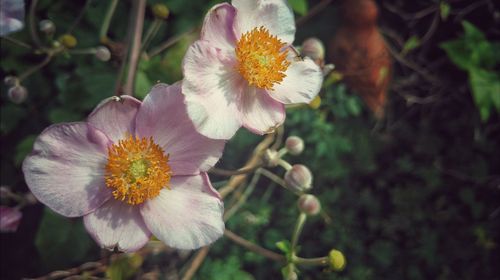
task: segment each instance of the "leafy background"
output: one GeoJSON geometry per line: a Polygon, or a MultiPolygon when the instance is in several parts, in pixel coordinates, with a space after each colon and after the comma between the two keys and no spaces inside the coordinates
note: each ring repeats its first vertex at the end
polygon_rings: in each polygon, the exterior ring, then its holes
{"type": "MultiPolygon", "coordinates": [[[[402,2],[397,0],[380,2],[380,26],[388,42],[409,60],[425,67],[438,82],[432,85],[419,76],[403,89],[400,85],[416,74],[400,61],[395,60],[393,78],[384,120],[376,120],[361,99],[341,82],[330,80],[321,92],[322,104],[317,110],[306,106],[289,110],[285,126],[287,135],[300,135],[305,141],[307,150],[299,157],[286,157],[290,162],[307,164],[315,175],[313,192],[322,202],[323,214],[308,220],[301,238],[301,256],[314,257],[326,255],[331,247],[340,249],[348,260],[344,272],[334,273],[316,267],[302,269],[300,276],[306,279],[493,279],[499,276],[500,188],[500,123],[499,9],[490,1],[441,1],[402,2]],[[429,28],[430,18],[409,20],[394,12],[393,6],[411,14],[431,6],[438,6],[441,17],[432,37],[424,42],[420,41],[429,28]],[[408,99],[408,93],[420,100],[432,96],[429,102],[416,102],[408,99]],[[399,44],[389,31],[404,39],[399,44]]],[[[37,135],[49,124],[83,119],[98,102],[113,93],[118,70],[117,61],[101,62],[91,55],[66,55],[58,55],[49,65],[28,78],[23,84],[30,91],[27,101],[17,106],[7,98],[7,86],[1,85],[1,184],[18,193],[28,192],[19,167],[37,135]]],[[[65,269],[100,258],[100,250],[84,230],[81,219],[65,219],[38,204],[23,208],[24,217],[17,233],[1,233],[1,279],[41,276],[53,270],[65,269]]],[[[227,224],[227,228],[250,240],[277,252],[276,242],[289,239],[297,214],[296,197],[263,178],[247,203],[227,224]]],[[[279,265],[246,250],[223,238],[216,242],[195,279],[277,279],[281,277],[279,265]]],[[[172,83],[182,78],[180,64],[186,48],[196,38],[195,34],[184,38],[160,55],[141,61],[137,75],[135,95],[142,98],[156,81],[172,83]]],[[[148,5],[165,2],[172,14],[153,41],[153,46],[200,25],[204,14],[216,1],[193,0],[149,1],[148,5]]],[[[338,25],[337,6],[335,2],[298,27],[296,45],[311,36],[319,37],[328,45],[338,25]]],[[[133,258],[115,264],[105,275],[114,279],[137,277],[154,268],[167,276],[176,257],[161,255],[144,261],[133,258]]],[[[57,25],[57,35],[63,34],[86,2],[40,0],[36,11],[37,19],[50,19],[57,25]]],[[[74,32],[79,48],[99,46],[98,32],[109,1],[92,1],[74,32]]],[[[19,74],[41,61],[42,57],[2,40],[0,76],[19,74]]],[[[241,130],[228,145],[220,166],[226,168],[239,168],[260,138],[241,130]]],[[[129,18],[130,2],[120,0],[108,37],[118,41],[123,40],[129,18]]],[[[298,17],[307,13],[318,1],[292,0],[292,5],[298,17]]],[[[12,36],[19,40],[31,42],[27,29],[12,36]]],[[[148,10],[145,26],[152,24],[153,16],[148,10]]],[[[222,181],[222,177],[212,176],[212,181],[222,181]]]]}

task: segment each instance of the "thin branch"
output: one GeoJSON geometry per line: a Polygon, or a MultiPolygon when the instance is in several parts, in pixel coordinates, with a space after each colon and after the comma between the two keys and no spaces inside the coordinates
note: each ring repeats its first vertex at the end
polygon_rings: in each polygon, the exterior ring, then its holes
{"type": "Polygon", "coordinates": [[[37,32],[37,27],[35,23],[35,16],[36,8],[38,1],[39,0],[33,0],[31,3],[31,5],[29,11],[29,17],[30,31],[31,37],[33,41],[38,48],[42,48],[42,44],[37,32]]]}
{"type": "Polygon", "coordinates": [[[141,42],[142,33],[144,21],[146,4],[146,0],[139,0],[133,3],[137,5],[136,8],[136,12],[134,28],[132,43],[130,54],[129,64],[128,71],[127,80],[124,89],[124,94],[133,95],[137,66],[139,61],[141,42]]]}
{"type": "Polygon", "coordinates": [[[42,68],[48,64],[51,60],[52,59],[52,55],[47,55],[44,60],[40,63],[29,69],[20,75],[18,79],[20,83],[22,81],[31,75],[38,70],[42,68]]]}
{"type": "Polygon", "coordinates": [[[107,34],[109,29],[110,23],[116,8],[118,1],[119,0],[111,0],[110,6],[109,6],[104,18],[104,20],[99,33],[100,38],[99,38],[102,43],[105,43],[107,40],[107,34]]]}
{"type": "Polygon", "coordinates": [[[147,52],[147,57],[152,57],[157,55],[175,44],[181,40],[181,39],[197,30],[197,28],[191,28],[191,29],[185,32],[178,35],[172,37],[165,41],[165,42],[154,48],[148,53],[147,52]]]}
{"type": "Polygon", "coordinates": [[[206,246],[208,247],[204,247],[197,252],[196,255],[190,265],[186,272],[184,274],[182,278],[182,280],[190,280],[194,276],[196,272],[203,262],[209,251],[210,247],[206,246]]]}
{"type": "Polygon", "coordinates": [[[32,46],[21,41],[7,36],[3,36],[5,37],[1,37],[1,39],[5,39],[7,41],[11,43],[28,49],[32,49],[32,46]]]}
{"type": "Polygon", "coordinates": [[[251,251],[270,259],[278,262],[283,263],[286,261],[286,258],[282,255],[274,252],[270,250],[264,248],[245,239],[239,236],[231,231],[226,229],[224,232],[224,235],[237,244],[242,246],[251,251]]]}
{"type": "Polygon", "coordinates": [[[224,169],[216,168],[215,167],[209,170],[208,172],[213,174],[225,176],[231,176],[245,174],[250,173],[256,170],[261,167],[262,167],[262,163],[258,163],[252,166],[248,166],[241,168],[237,170],[228,170],[224,169]]]}

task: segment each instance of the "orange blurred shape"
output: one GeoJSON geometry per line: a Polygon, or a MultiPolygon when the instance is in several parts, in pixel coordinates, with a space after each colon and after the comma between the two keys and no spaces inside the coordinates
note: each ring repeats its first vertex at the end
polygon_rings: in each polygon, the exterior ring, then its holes
{"type": "Polygon", "coordinates": [[[392,61],[386,44],[377,27],[378,8],[373,0],[343,0],[340,7],[341,23],[335,36],[331,41],[329,45],[329,56],[337,71],[341,72],[344,77],[344,81],[351,89],[359,94],[377,118],[383,117],[387,91],[391,77],[392,67],[392,61]]]}

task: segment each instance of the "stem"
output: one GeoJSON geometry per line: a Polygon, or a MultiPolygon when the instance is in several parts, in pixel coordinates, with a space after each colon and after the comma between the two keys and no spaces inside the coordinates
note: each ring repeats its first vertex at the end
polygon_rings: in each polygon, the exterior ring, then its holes
{"type": "Polygon", "coordinates": [[[10,37],[4,36],[6,37],[2,37],[0,38],[4,39],[9,42],[14,44],[28,49],[32,49],[32,45],[31,47],[30,45],[16,39],[10,37]]]}
{"type": "Polygon", "coordinates": [[[124,89],[124,94],[133,95],[135,79],[140,52],[141,40],[144,21],[145,12],[146,4],[146,0],[136,0],[138,1],[133,3],[136,4],[136,12],[132,42],[129,63],[127,79],[124,89]]]}
{"type": "Polygon", "coordinates": [[[271,149],[276,150],[280,147],[283,141],[284,131],[284,126],[282,125],[276,129],[276,138],[275,142],[272,146],[271,149]]]}
{"type": "Polygon", "coordinates": [[[234,242],[246,248],[251,251],[261,255],[265,257],[275,261],[284,263],[287,260],[284,256],[267,249],[264,248],[245,239],[239,236],[231,231],[226,229],[224,232],[224,235],[234,242]]]}
{"type": "Polygon", "coordinates": [[[227,176],[231,176],[245,174],[250,173],[256,170],[262,166],[262,164],[257,164],[253,166],[248,166],[241,168],[237,170],[228,170],[224,169],[216,168],[215,167],[209,170],[209,173],[212,173],[218,175],[227,176]]]}
{"type": "Polygon", "coordinates": [[[190,280],[195,274],[198,268],[200,267],[208,253],[210,248],[211,247],[207,246],[199,250],[194,258],[186,272],[184,274],[182,278],[182,280],[190,280]]]}
{"type": "Polygon", "coordinates": [[[260,179],[261,174],[258,169],[257,171],[252,178],[251,182],[250,182],[245,191],[239,198],[236,203],[231,206],[224,214],[224,221],[226,221],[236,213],[240,208],[247,200],[247,199],[251,194],[254,190],[259,179],[260,179]]]}
{"type": "Polygon", "coordinates": [[[298,219],[296,224],[294,230],[291,243],[291,247],[292,255],[295,256],[298,239],[302,231],[304,224],[306,220],[307,216],[306,214],[301,212],[298,219]]]}
{"type": "Polygon", "coordinates": [[[266,169],[260,169],[260,173],[265,176],[269,179],[278,184],[286,188],[286,184],[284,180],[280,177],[266,169]]]}
{"type": "Polygon", "coordinates": [[[29,17],[30,31],[31,37],[33,41],[38,48],[42,48],[42,44],[37,32],[35,21],[35,13],[38,0],[33,0],[31,3],[31,5],[29,11],[29,17]]]}
{"type": "Polygon", "coordinates": [[[172,37],[157,47],[153,48],[147,55],[148,57],[152,57],[159,54],[165,50],[172,46],[178,42],[183,38],[188,35],[192,33],[197,29],[193,28],[183,33],[176,36],[172,37]]]}
{"type": "Polygon", "coordinates": [[[68,53],[77,55],[90,54],[95,54],[96,52],[96,48],[87,48],[85,49],[80,49],[68,50],[68,53]]]}
{"type": "Polygon", "coordinates": [[[111,0],[111,2],[105,15],[103,23],[100,30],[99,37],[100,35],[100,40],[102,43],[106,43],[108,39],[107,34],[109,29],[110,23],[114,13],[117,6],[118,0],[111,0]]]}
{"type": "Polygon", "coordinates": [[[329,259],[326,255],[326,257],[312,258],[306,258],[294,257],[293,259],[293,263],[299,265],[321,266],[325,266],[329,265],[329,259]]]}
{"type": "Polygon", "coordinates": [[[29,69],[20,75],[18,79],[19,82],[23,81],[25,79],[31,75],[38,70],[42,68],[48,64],[51,60],[52,59],[52,55],[48,54],[42,62],[29,69]]]}
{"type": "Polygon", "coordinates": [[[287,162],[282,159],[281,158],[278,162],[278,164],[284,168],[284,169],[288,171],[288,170],[292,169],[292,165],[291,165],[287,162]]]}
{"type": "Polygon", "coordinates": [[[155,18],[153,22],[148,29],[144,38],[140,53],[144,52],[153,38],[154,38],[161,27],[161,22],[162,24],[163,20],[156,18],[155,18]]]}

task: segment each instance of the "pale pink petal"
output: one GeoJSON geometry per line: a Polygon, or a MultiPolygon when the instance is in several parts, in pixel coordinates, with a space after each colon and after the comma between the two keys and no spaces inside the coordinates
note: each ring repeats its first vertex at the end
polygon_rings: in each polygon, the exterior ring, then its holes
{"type": "Polygon", "coordinates": [[[236,12],[234,7],[227,3],[224,3],[216,5],[210,9],[205,18],[202,28],[200,36],[202,40],[210,41],[211,45],[218,48],[226,50],[230,50],[234,49],[236,38],[233,27],[234,19],[236,12]]]}
{"type": "Polygon", "coordinates": [[[185,101],[188,113],[198,132],[212,139],[230,139],[241,126],[241,120],[239,119],[238,108],[239,96],[242,90],[243,82],[242,78],[235,69],[235,58],[220,50],[210,46],[209,42],[199,40],[190,46],[184,58],[183,67],[184,79],[182,83],[182,91],[185,96],[185,101]]]}
{"type": "Polygon", "coordinates": [[[280,84],[275,84],[272,90],[269,90],[269,95],[273,98],[284,104],[299,103],[309,103],[319,92],[322,86],[323,78],[321,70],[310,58],[306,57],[303,61],[293,61],[285,73],[287,75],[280,84]]]}
{"type": "Polygon", "coordinates": [[[263,134],[272,132],[277,127],[283,123],[285,119],[285,110],[284,105],[271,98],[266,91],[250,86],[242,95],[240,111],[244,127],[257,134],[263,134]]]}
{"type": "Polygon", "coordinates": [[[33,151],[23,162],[23,171],[27,185],[38,200],[60,214],[71,217],[82,216],[94,210],[111,197],[111,192],[106,186],[104,180],[105,165],[107,160],[107,147],[111,142],[103,133],[84,122],[68,123],[52,125],[40,134],[34,144],[33,151]]]}
{"type": "Polygon", "coordinates": [[[150,233],[144,222],[138,206],[134,206],[115,199],[111,199],[93,212],[84,217],[84,224],[87,230],[95,240],[102,248],[112,249],[117,246],[120,251],[127,252],[132,252],[140,249],[149,241],[150,233]]]}
{"type": "Polygon", "coordinates": [[[125,138],[127,134],[133,134],[134,131],[135,117],[139,109],[141,102],[130,96],[125,95],[118,97],[116,96],[108,98],[99,104],[88,117],[88,122],[92,124],[95,127],[102,131],[114,142],[125,138]]]}
{"type": "Polygon", "coordinates": [[[206,171],[215,165],[221,156],[226,141],[210,139],[198,133],[189,117],[188,117],[184,103],[184,97],[181,92],[181,87],[179,83],[171,86],[164,84],[156,85],[146,97],[137,115],[136,124],[136,132],[139,137],[148,137],[152,136],[155,142],[162,147],[165,153],[169,154],[169,164],[174,175],[191,175],[198,174],[202,171],[206,171]]]}
{"type": "Polygon", "coordinates": [[[296,29],[295,26],[294,15],[286,0],[259,0],[255,1],[243,0],[232,0],[232,5],[236,7],[237,13],[235,18],[234,29],[236,33],[236,38],[239,39],[241,35],[257,27],[263,26],[268,29],[271,34],[276,36],[288,45],[293,43],[296,29]]]}
{"type": "Polygon", "coordinates": [[[223,212],[223,203],[218,197],[214,195],[208,177],[205,172],[200,175],[173,177],[171,181],[171,189],[163,189],[158,197],[144,203],[141,207],[141,213],[148,228],[157,238],[171,247],[181,249],[196,249],[209,244],[221,237],[224,231],[224,223],[222,218],[223,212]]]}

